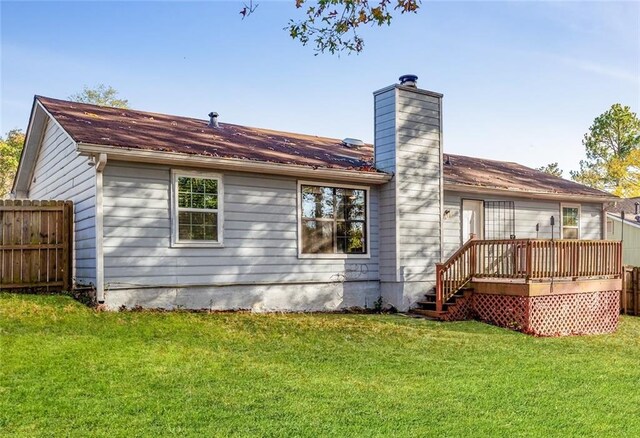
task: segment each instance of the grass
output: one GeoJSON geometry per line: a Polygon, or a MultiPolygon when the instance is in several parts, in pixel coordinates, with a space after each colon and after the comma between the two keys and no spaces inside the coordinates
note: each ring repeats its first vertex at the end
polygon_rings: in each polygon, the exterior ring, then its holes
{"type": "Polygon", "coordinates": [[[623,317],[617,334],[591,337],[536,338],[475,322],[439,323],[390,315],[288,314],[103,313],[95,312],[66,297],[0,294],[0,436],[15,436],[353,436],[640,436],[640,318],[623,317]]]}

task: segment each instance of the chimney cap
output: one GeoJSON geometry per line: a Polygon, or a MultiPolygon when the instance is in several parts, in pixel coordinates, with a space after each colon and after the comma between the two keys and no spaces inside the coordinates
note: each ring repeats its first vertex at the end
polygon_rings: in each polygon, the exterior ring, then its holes
{"type": "Polygon", "coordinates": [[[410,74],[406,74],[399,77],[400,85],[411,86],[415,87],[418,79],[417,75],[410,74]]]}

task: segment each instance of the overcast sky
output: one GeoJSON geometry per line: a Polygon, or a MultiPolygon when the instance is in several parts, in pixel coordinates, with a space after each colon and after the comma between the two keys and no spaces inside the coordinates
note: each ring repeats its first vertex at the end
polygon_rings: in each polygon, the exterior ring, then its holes
{"type": "Polygon", "coordinates": [[[444,93],[444,144],[446,152],[518,162],[533,167],[557,160],[567,176],[585,154],[580,141],[594,118],[617,101],[640,111],[640,2],[424,2],[418,15],[396,19],[389,28],[365,30],[365,53],[343,57],[320,55],[292,40],[282,28],[298,13],[292,1],[261,1],[255,14],[244,20],[239,19],[243,1],[217,2],[1,2],[1,132],[26,127],[34,93],[63,99],[81,90],[84,85],[111,84],[137,109],[203,118],[211,111],[217,111],[224,122],[341,138],[352,137],[373,141],[373,91],[395,82],[402,73],[418,74],[420,87],[444,93]]]}

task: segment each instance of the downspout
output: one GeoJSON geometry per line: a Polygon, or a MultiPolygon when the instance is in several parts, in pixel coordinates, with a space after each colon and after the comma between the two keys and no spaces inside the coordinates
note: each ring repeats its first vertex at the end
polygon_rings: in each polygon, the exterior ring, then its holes
{"type": "Polygon", "coordinates": [[[104,304],[104,267],[103,244],[103,172],[107,162],[107,156],[104,152],[97,155],[96,164],[96,168],[95,205],[96,209],[95,213],[96,253],[96,298],[99,304],[104,304]]]}

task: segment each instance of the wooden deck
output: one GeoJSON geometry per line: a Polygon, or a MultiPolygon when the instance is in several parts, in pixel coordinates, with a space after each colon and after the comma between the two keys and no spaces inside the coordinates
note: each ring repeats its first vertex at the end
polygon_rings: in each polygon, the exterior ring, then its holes
{"type": "Polygon", "coordinates": [[[503,294],[511,292],[515,295],[537,293],[574,293],[599,287],[603,290],[621,290],[622,281],[622,247],[620,241],[554,240],[514,239],[508,240],[481,240],[471,239],[456,252],[447,262],[437,265],[435,299],[436,311],[443,312],[444,305],[452,299],[458,291],[473,284],[473,288],[484,291],[493,290],[503,294]]]}
{"type": "Polygon", "coordinates": [[[574,280],[570,279],[531,281],[506,281],[499,279],[493,279],[489,280],[483,279],[471,280],[470,287],[475,293],[482,294],[510,295],[517,296],[533,296],[556,295],[583,293],[588,293],[611,290],[621,290],[622,286],[622,279],[618,278],[611,278],[609,279],[584,279],[574,280]]]}
{"type": "Polygon", "coordinates": [[[437,265],[437,279],[435,291],[425,295],[425,299],[417,303],[416,313],[443,320],[462,320],[471,318],[541,336],[609,333],[616,330],[618,324],[620,293],[622,286],[621,242],[610,241],[548,240],[479,240],[471,239],[445,263],[437,265]]]}

